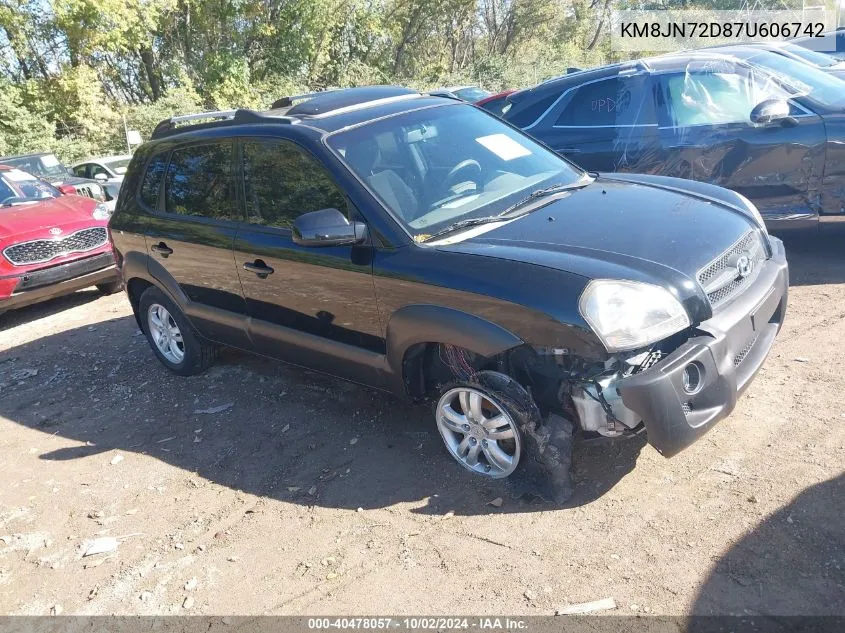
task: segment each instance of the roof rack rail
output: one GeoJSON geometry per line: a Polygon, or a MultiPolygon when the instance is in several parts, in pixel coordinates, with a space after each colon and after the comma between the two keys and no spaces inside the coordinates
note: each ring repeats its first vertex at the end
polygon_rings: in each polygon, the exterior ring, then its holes
{"type": "Polygon", "coordinates": [[[279,116],[270,116],[247,109],[238,109],[236,110],[214,111],[175,116],[164,120],[157,124],[152,133],[151,139],[159,138],[194,127],[204,127],[225,124],[256,123],[265,122],[292,123],[292,118],[279,116]]]}
{"type": "Polygon", "coordinates": [[[306,100],[341,90],[342,89],[328,89],[330,90],[318,91],[297,95],[285,96],[278,99],[271,104],[270,109],[276,109],[288,107],[294,105],[294,102],[306,100]]]}

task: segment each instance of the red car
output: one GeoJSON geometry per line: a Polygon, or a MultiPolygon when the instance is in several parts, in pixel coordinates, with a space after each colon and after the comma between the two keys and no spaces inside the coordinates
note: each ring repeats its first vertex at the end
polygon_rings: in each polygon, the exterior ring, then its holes
{"type": "Polygon", "coordinates": [[[106,294],[120,289],[107,227],[110,214],[104,205],[90,198],[70,194],[70,184],[67,193],[34,176],[15,168],[0,165],[0,278],[0,312],[69,293],[93,285],[106,294]]]}
{"type": "Polygon", "coordinates": [[[511,89],[484,98],[476,102],[475,105],[484,109],[500,117],[510,105],[506,98],[517,90],[511,89]]]}

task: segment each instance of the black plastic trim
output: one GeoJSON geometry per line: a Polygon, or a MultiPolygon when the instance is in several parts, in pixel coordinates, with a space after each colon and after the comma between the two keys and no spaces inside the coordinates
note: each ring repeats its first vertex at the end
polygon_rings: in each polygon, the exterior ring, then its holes
{"type": "Polygon", "coordinates": [[[739,398],[763,363],[783,322],[788,298],[788,271],[783,244],[777,238],[770,238],[774,254],[753,286],[709,320],[698,326],[701,335],[690,340],[652,368],[621,381],[618,387],[626,406],[640,415],[645,424],[649,442],[664,456],[671,457],[684,449],[733,411],[739,398]],[[694,361],[703,369],[701,386],[695,394],[686,394],[683,385],[684,368],[694,361]]]}

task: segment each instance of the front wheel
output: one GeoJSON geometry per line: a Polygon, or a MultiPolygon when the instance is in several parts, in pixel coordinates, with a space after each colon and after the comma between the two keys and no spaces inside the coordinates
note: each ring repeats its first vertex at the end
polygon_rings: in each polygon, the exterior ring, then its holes
{"type": "Polygon", "coordinates": [[[171,371],[179,375],[188,376],[202,372],[214,362],[217,350],[215,346],[198,336],[176,304],[160,290],[155,287],[150,287],[141,294],[139,305],[139,313],[144,332],[152,349],[160,361],[171,371]]]}
{"type": "Polygon", "coordinates": [[[494,395],[477,386],[466,384],[452,387],[443,393],[437,405],[437,426],[449,452],[461,466],[473,472],[492,478],[503,478],[509,476],[518,466],[521,454],[521,441],[517,425],[507,406],[494,395]]]}
{"type": "Polygon", "coordinates": [[[509,478],[518,494],[529,493],[560,504],[569,499],[573,492],[571,476],[573,425],[567,420],[553,413],[543,419],[532,397],[519,383],[507,375],[493,371],[479,371],[466,380],[448,385],[442,391],[435,409],[437,427],[449,453],[464,468],[474,473],[493,479],[509,478]]]}

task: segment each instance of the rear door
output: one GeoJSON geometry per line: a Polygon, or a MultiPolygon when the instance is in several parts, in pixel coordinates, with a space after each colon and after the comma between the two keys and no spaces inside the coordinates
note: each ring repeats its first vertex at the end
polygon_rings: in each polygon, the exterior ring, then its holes
{"type": "Polygon", "coordinates": [[[569,89],[555,106],[534,126],[526,131],[538,137],[557,152],[589,171],[628,171],[647,172],[652,170],[659,144],[659,139],[651,77],[646,71],[637,71],[591,81],[569,89]]]}
{"type": "Polygon", "coordinates": [[[372,277],[372,245],[308,247],[293,243],[291,228],[294,221],[303,213],[330,208],[338,209],[350,219],[364,221],[318,159],[294,141],[278,138],[245,138],[241,140],[243,196],[248,222],[237,234],[235,257],[249,316],[249,330],[256,352],[367,384],[377,384],[382,379],[374,368],[385,352],[383,334],[377,308],[372,277]]]}
{"type": "Polygon", "coordinates": [[[790,95],[767,75],[737,63],[725,61],[716,65],[690,64],[685,71],[662,74],[656,77],[660,87],[658,107],[662,152],[661,174],[713,183],[736,191],[751,199],[769,221],[802,213],[814,217],[818,210],[818,199],[824,167],[824,148],[826,133],[821,118],[798,103],[790,103],[792,121],[757,126],[750,122],[750,113],[755,106],[767,99],[789,99],[790,95]]]}
{"type": "Polygon", "coordinates": [[[234,153],[235,144],[231,139],[175,147],[170,154],[166,169],[163,168],[165,155],[154,156],[163,174],[161,186],[153,200],[154,183],[150,182],[146,197],[143,184],[141,197],[150,212],[147,223],[146,244],[150,252],[149,265],[151,274],[158,278],[176,297],[191,320],[203,335],[213,340],[240,347],[247,347],[245,305],[233,256],[234,236],[244,219],[236,199],[234,153]]]}

